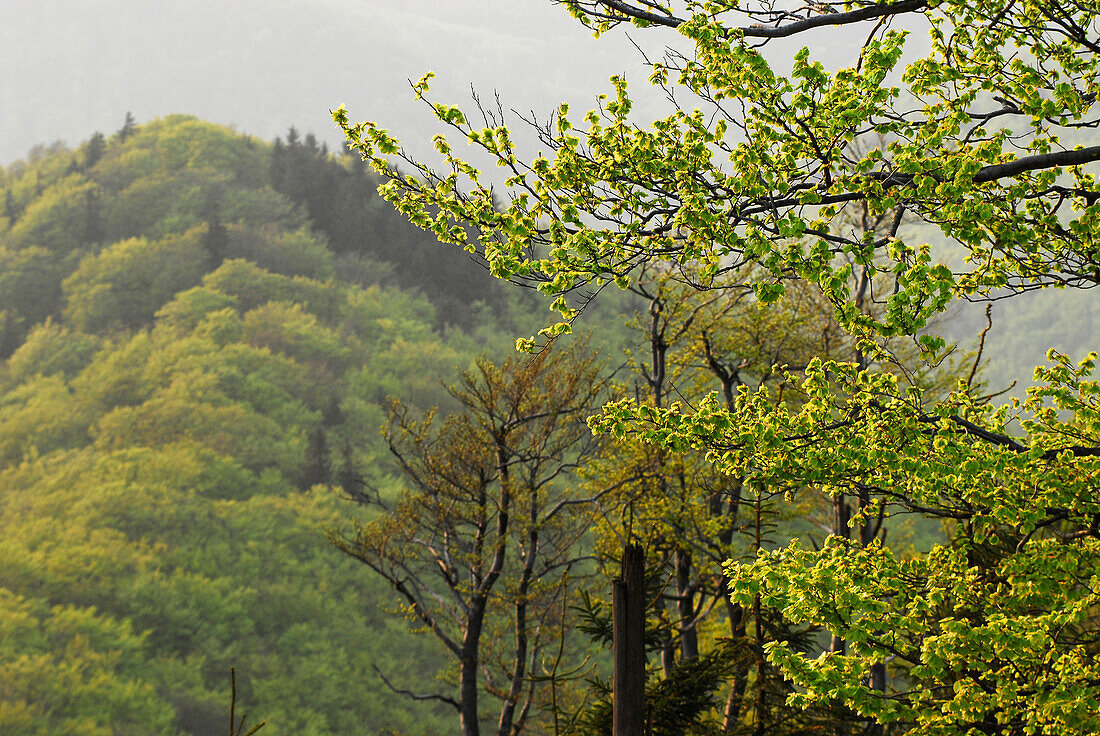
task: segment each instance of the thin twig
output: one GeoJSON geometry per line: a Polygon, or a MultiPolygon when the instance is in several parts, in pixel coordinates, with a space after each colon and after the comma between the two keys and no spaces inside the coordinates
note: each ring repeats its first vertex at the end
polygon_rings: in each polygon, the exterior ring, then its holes
{"type": "Polygon", "coordinates": [[[452,706],[458,711],[460,703],[451,697],[437,694],[427,693],[416,693],[412,691],[394,686],[377,665],[372,665],[372,667],[386,686],[396,694],[402,695],[416,701],[426,701],[431,700],[443,702],[452,706]]]}
{"type": "Polygon", "coordinates": [[[239,722],[236,721],[235,714],[235,707],[237,696],[237,690],[235,672],[235,667],[231,667],[231,700],[229,730],[229,736],[252,736],[266,725],[266,721],[262,721],[249,729],[246,733],[242,733],[244,728],[247,714],[243,712],[239,722]]]}
{"type": "Polygon", "coordinates": [[[966,381],[967,388],[970,390],[977,371],[983,354],[986,338],[993,325],[991,315],[992,304],[986,304],[985,315],[987,321],[987,325],[981,333],[978,350],[966,381]]]}

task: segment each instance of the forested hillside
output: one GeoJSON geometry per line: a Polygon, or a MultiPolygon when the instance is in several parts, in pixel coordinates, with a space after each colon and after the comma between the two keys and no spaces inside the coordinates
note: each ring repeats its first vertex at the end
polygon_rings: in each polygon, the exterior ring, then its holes
{"type": "MultiPolygon", "coordinates": [[[[461,558],[473,580],[484,572],[448,523],[484,513],[465,495],[439,507],[432,482],[447,485],[456,466],[490,491],[506,488],[493,444],[524,422],[502,420],[497,402],[516,401],[531,424],[503,444],[526,480],[507,486],[546,518],[511,526],[509,566],[532,550],[530,569],[503,569],[505,582],[489,597],[480,689],[508,705],[501,682],[532,682],[531,732],[561,714],[573,734],[607,732],[607,692],[596,680],[608,641],[607,575],[617,575],[622,538],[646,542],[654,588],[647,642],[660,663],[650,682],[660,718],[715,726],[723,702],[727,722],[787,717],[777,705],[788,691],[770,668],[748,690],[745,618],[728,599],[720,565],[800,537],[814,543],[832,529],[834,507],[816,491],[791,502],[707,468],[702,454],[676,457],[635,444],[589,446],[575,424],[613,390],[662,407],[678,400],[696,406],[715,389],[729,408],[739,386],[788,386],[773,364],[805,365],[813,354],[850,360],[855,347],[809,291],[777,310],[763,310],[743,291],[713,315],[707,296],[674,286],[660,269],[640,273],[631,298],[636,309],[627,368],[609,389],[606,365],[617,357],[547,357],[544,369],[503,361],[515,337],[533,333],[547,314],[528,292],[490,278],[473,254],[439,244],[378,198],[378,178],[358,161],[293,130],[269,144],[183,115],[93,136],[77,148],[41,147],[0,171],[0,731],[19,736],[222,733],[228,704],[228,668],[236,666],[240,705],[269,722],[264,734],[452,733],[455,711],[444,702],[458,687],[457,664],[440,641],[408,632],[426,622],[408,607],[405,621],[393,591],[412,568],[427,581],[461,558]],[[508,605],[530,607],[530,672],[517,677],[508,605]],[[435,702],[398,697],[380,675],[404,677],[395,686],[444,694],[435,702]],[[569,405],[569,422],[543,427],[547,406],[569,405]],[[346,500],[368,487],[386,516],[346,500]],[[544,683],[574,660],[550,704],[544,683]],[[327,530],[351,557],[375,565],[374,574],[327,543],[327,530]],[[541,628],[572,633],[562,650],[541,628]],[[534,530],[552,535],[533,545],[521,536],[534,530]]],[[[909,555],[943,538],[937,521],[899,520],[889,527],[896,548],[909,555]]],[[[811,648],[820,631],[787,629],[777,622],[753,629],[756,645],[794,638],[811,648]]],[[[954,380],[947,369],[908,374],[932,393],[954,380]]],[[[603,346],[626,340],[618,314],[599,322],[603,346]]],[[[1002,337],[993,332],[986,353],[1002,363],[1017,358],[1002,337]]],[[[807,715],[815,728],[839,716],[828,710],[807,715]]],[[[1073,329],[1095,333],[1082,309],[1073,329]]],[[[425,593],[418,610],[445,604],[425,593]]]]}
{"type": "Polygon", "coordinates": [[[380,722],[414,735],[448,730],[433,708],[408,702],[395,710],[374,668],[434,674],[440,661],[402,622],[378,608],[390,593],[324,542],[323,531],[340,523],[339,479],[353,475],[386,487],[392,466],[379,433],[388,394],[424,409],[450,400],[440,383],[489,347],[506,348],[535,310],[462,253],[445,252],[377,199],[375,178],[347,156],[334,156],[295,132],[271,145],[189,117],[176,116],[94,137],[76,149],[42,148],[0,171],[0,612],[0,728],[4,735],[209,734],[224,732],[230,666],[237,667],[240,704],[268,720],[271,734],[354,734],[380,722]]]}

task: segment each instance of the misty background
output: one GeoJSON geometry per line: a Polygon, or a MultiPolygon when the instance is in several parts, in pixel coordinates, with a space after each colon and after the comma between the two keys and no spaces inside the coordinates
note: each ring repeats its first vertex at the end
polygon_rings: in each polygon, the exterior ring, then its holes
{"type": "MultiPolygon", "coordinates": [[[[434,0],[412,3],[395,0],[234,0],[217,4],[178,0],[50,0],[7,0],[0,11],[0,42],[5,66],[0,95],[0,160],[8,164],[26,155],[32,146],[61,140],[74,147],[94,132],[117,130],[128,110],[142,123],[171,113],[186,113],[269,141],[293,126],[336,149],[342,143],[328,110],[345,103],[353,120],[373,120],[391,131],[413,154],[434,162],[429,139],[441,130],[423,102],[414,101],[407,82],[433,70],[432,99],[469,108],[471,87],[488,103],[496,93],[505,108],[544,118],[565,100],[576,110],[590,108],[612,74],[627,74],[636,100],[636,119],[645,123],[668,112],[663,96],[646,83],[648,72],[631,36],[653,55],[679,40],[675,31],[612,32],[597,40],[560,7],[544,0],[434,0]]],[[[1095,293],[1073,298],[1044,293],[993,308],[996,321],[990,344],[990,376],[996,383],[1030,375],[1030,366],[1044,360],[1045,345],[1069,349],[1097,331],[1095,293]],[[1012,321],[1022,303],[1056,301],[1060,317],[1040,326],[1012,321]],[[1041,327],[1046,334],[1032,345],[1025,335],[1041,327]]],[[[960,308],[951,336],[964,342],[984,325],[983,309],[960,308]]],[[[844,57],[844,34],[823,33],[816,40],[814,54],[838,64],[844,57]]],[[[923,44],[921,33],[911,43],[923,44]]]]}
{"type": "Polygon", "coordinates": [[[430,69],[438,74],[434,87],[442,100],[469,101],[471,83],[487,99],[497,90],[508,107],[547,114],[563,99],[579,105],[590,102],[612,74],[623,73],[640,82],[647,74],[623,33],[611,34],[598,43],[561,9],[541,0],[512,0],[508,2],[361,0],[236,0],[203,4],[190,0],[57,0],[10,0],[0,9],[0,39],[5,69],[0,94],[0,159],[10,161],[23,156],[32,145],[60,139],[75,145],[94,130],[116,130],[128,110],[141,122],[172,113],[187,113],[269,140],[293,126],[334,146],[341,140],[327,112],[344,102],[356,118],[373,119],[399,130],[402,138],[426,143],[435,130],[433,118],[411,95],[408,83],[430,69]]]}

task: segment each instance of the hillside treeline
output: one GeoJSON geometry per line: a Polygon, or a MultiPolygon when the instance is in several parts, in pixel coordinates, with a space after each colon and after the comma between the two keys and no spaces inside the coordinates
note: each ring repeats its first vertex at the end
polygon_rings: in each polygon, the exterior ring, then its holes
{"type": "Polygon", "coordinates": [[[377,604],[390,599],[381,581],[369,577],[325,542],[322,532],[341,523],[339,478],[353,476],[386,488],[394,468],[379,432],[389,394],[423,408],[452,402],[440,382],[491,346],[504,347],[534,310],[463,253],[452,254],[399,218],[376,194],[377,181],[349,156],[331,154],[293,131],[272,145],[190,117],[176,116],[90,138],[78,148],[38,147],[25,160],[0,169],[0,592],[0,731],[6,735],[211,734],[225,730],[229,666],[236,666],[240,703],[269,720],[271,734],[353,734],[380,722],[414,735],[445,732],[438,708],[410,703],[395,710],[375,668],[435,674],[440,657],[377,604]]]}

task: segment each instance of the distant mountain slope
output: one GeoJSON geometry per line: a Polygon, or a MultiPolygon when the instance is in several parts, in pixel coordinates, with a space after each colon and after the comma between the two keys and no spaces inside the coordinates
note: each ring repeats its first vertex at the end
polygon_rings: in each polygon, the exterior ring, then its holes
{"type": "Polygon", "coordinates": [[[530,311],[464,257],[431,271],[431,241],[378,206],[369,175],[307,143],[286,142],[279,160],[272,145],[190,117],[174,116],[91,139],[76,149],[52,148],[0,170],[0,618],[0,731],[7,735],[203,734],[223,731],[229,666],[237,667],[242,704],[271,723],[263,733],[309,736],[379,732],[382,723],[414,735],[446,730],[434,709],[405,702],[396,710],[374,667],[416,679],[434,677],[439,662],[420,641],[378,609],[391,594],[327,545],[323,531],[339,525],[347,507],[338,494],[342,479],[365,480],[388,494],[396,489],[378,431],[388,394],[427,408],[450,400],[440,381],[490,345],[505,347],[530,311]],[[336,231],[345,207],[352,232],[336,231]],[[426,277],[419,290],[410,287],[417,272],[426,277]]]}
{"type": "Polygon", "coordinates": [[[200,277],[226,259],[245,258],[277,273],[357,281],[361,284],[387,283],[421,291],[438,306],[437,321],[472,328],[487,306],[498,316],[515,311],[517,294],[488,275],[467,253],[439,247],[434,239],[407,223],[376,195],[376,179],[349,156],[332,157],[309,136],[303,142],[294,135],[273,146],[190,117],[174,116],[121,130],[107,138],[99,133],[76,150],[42,148],[0,172],[0,323],[0,357],[11,352],[30,326],[49,316],[81,320],[98,319],[79,313],[90,289],[135,293],[126,303],[99,304],[114,315],[107,320],[132,328],[149,323],[156,309],[179,290],[198,284],[200,277]]]}
{"type": "MultiPolygon", "coordinates": [[[[1061,290],[1049,288],[991,301],[956,301],[936,326],[950,341],[958,342],[960,348],[969,349],[977,346],[980,334],[987,326],[985,308],[991,305],[992,326],[987,333],[983,353],[983,379],[989,391],[998,392],[1015,385],[1005,397],[1024,398],[1027,387],[1031,386],[1035,365],[1047,365],[1046,354],[1049,348],[1065,353],[1076,362],[1100,346],[1100,289],[1079,289],[1061,290]]],[[[935,226],[923,225],[903,233],[903,237],[912,242],[930,242],[937,256],[949,264],[965,256],[962,251],[947,241],[935,226]]]]}

